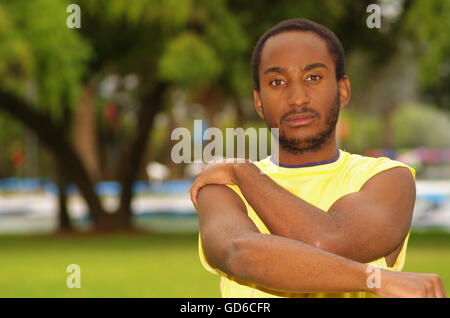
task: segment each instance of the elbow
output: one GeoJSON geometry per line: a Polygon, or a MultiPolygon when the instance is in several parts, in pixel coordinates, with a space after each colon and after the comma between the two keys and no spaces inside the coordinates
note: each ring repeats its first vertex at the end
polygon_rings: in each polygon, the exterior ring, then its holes
{"type": "Polygon", "coordinates": [[[354,261],[362,262],[366,262],[370,261],[361,257],[361,250],[358,250],[353,242],[351,242],[337,238],[326,237],[324,238],[318,239],[314,241],[313,246],[315,247],[333,254],[341,256],[354,261]]]}
{"type": "Polygon", "coordinates": [[[340,249],[339,239],[335,237],[323,236],[313,241],[313,246],[320,249],[331,253],[340,255],[340,254],[344,252],[340,249]]]}
{"type": "Polygon", "coordinates": [[[313,246],[322,250],[328,251],[329,252],[334,253],[334,248],[331,243],[327,240],[319,239],[313,242],[313,246]]]}
{"type": "Polygon", "coordinates": [[[252,252],[251,243],[252,239],[247,237],[241,237],[233,240],[227,259],[226,266],[229,274],[234,277],[245,280],[249,278],[249,270],[251,267],[252,252]]]}

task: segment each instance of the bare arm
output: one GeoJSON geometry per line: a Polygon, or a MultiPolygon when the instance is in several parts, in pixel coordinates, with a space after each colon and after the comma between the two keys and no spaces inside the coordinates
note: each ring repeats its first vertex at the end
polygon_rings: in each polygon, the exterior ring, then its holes
{"type": "Polygon", "coordinates": [[[251,163],[227,164],[212,165],[201,174],[192,187],[191,194],[195,203],[196,192],[202,186],[213,183],[226,184],[237,184],[246,199],[273,234],[301,241],[339,255],[361,262],[369,262],[387,255],[397,248],[403,241],[409,230],[415,198],[415,186],[413,178],[408,169],[403,167],[395,168],[380,173],[369,180],[359,192],[349,194],[336,201],[327,212],[312,205],[281,187],[251,163]]]}
{"type": "Polygon", "coordinates": [[[248,218],[243,202],[232,190],[224,186],[216,185],[210,185],[202,189],[199,194],[198,207],[200,230],[205,255],[211,264],[226,273],[243,280],[250,281],[267,288],[288,291],[360,291],[367,290],[365,266],[297,241],[273,235],[267,235],[259,233],[252,221],[248,218]]]}
{"type": "MultiPolygon", "coordinates": [[[[211,185],[203,188],[199,195],[198,207],[200,230],[204,251],[209,263],[224,272],[239,279],[252,282],[263,287],[276,290],[300,292],[329,291],[370,291],[382,296],[421,296],[424,289],[424,284],[432,280],[438,280],[438,276],[421,274],[399,273],[381,270],[381,288],[373,290],[368,287],[366,283],[368,276],[366,265],[352,261],[298,241],[273,235],[260,234],[251,220],[247,216],[243,202],[231,189],[220,185],[211,185]]],[[[437,296],[443,293],[442,284],[436,281],[427,294],[437,296]]]]}
{"type": "Polygon", "coordinates": [[[237,164],[235,176],[239,187],[245,197],[268,227],[272,233],[302,241],[336,254],[361,262],[369,262],[389,254],[401,244],[409,231],[415,199],[415,186],[413,178],[409,170],[403,167],[393,168],[378,174],[372,178],[362,187],[361,191],[349,194],[337,200],[326,212],[310,204],[281,187],[268,177],[260,173],[258,168],[252,164],[237,164]]]}

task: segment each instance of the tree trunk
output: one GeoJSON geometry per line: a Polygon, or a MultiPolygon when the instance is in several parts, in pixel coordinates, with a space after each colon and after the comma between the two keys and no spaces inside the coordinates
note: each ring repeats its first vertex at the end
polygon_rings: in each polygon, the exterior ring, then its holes
{"type": "Polygon", "coordinates": [[[66,138],[67,125],[61,125],[56,123],[52,120],[50,115],[40,112],[30,106],[25,102],[11,93],[4,90],[0,86],[0,108],[5,110],[12,116],[34,131],[39,138],[50,150],[54,155],[56,159],[64,168],[66,175],[69,180],[77,185],[89,208],[95,227],[101,230],[106,226],[100,222],[104,219],[102,215],[106,214],[97,195],[94,190],[94,185],[80,159],[75,152],[73,148],[66,138]]]}
{"type": "Polygon", "coordinates": [[[98,152],[97,135],[97,121],[93,101],[94,90],[91,85],[87,84],[84,90],[80,101],[74,113],[74,123],[73,127],[74,143],[75,148],[79,156],[87,170],[91,179],[94,183],[100,181],[100,168],[98,152]]]}
{"type": "Polygon", "coordinates": [[[106,213],[94,188],[94,184],[80,158],[66,138],[67,126],[55,123],[50,116],[40,112],[30,107],[18,97],[0,88],[0,107],[35,132],[42,141],[53,153],[56,159],[63,167],[68,179],[76,184],[87,204],[96,230],[107,232],[124,229],[132,229],[131,217],[132,183],[136,179],[138,171],[141,167],[154,117],[162,107],[162,101],[167,85],[159,83],[150,94],[145,97],[138,115],[138,123],[136,135],[122,158],[118,167],[119,175],[119,181],[122,187],[119,210],[112,214],[106,213]]]}
{"type": "Polygon", "coordinates": [[[132,212],[131,207],[132,195],[132,184],[135,180],[139,171],[142,166],[149,134],[153,126],[153,120],[156,114],[162,109],[163,103],[163,99],[168,84],[160,83],[148,95],[143,98],[141,107],[138,114],[138,123],[135,137],[121,159],[118,167],[119,177],[119,181],[122,187],[122,191],[119,208],[116,213],[116,221],[119,226],[125,229],[132,229],[132,212]]]}
{"type": "Polygon", "coordinates": [[[70,219],[67,208],[67,194],[66,196],[67,181],[65,176],[62,167],[58,167],[58,178],[57,182],[58,190],[58,203],[59,207],[58,220],[58,231],[63,233],[68,232],[72,232],[73,228],[70,219]]]}
{"type": "Polygon", "coordinates": [[[209,127],[216,127],[216,115],[222,107],[222,93],[220,89],[214,86],[204,92],[200,97],[200,102],[204,107],[209,127]]]}

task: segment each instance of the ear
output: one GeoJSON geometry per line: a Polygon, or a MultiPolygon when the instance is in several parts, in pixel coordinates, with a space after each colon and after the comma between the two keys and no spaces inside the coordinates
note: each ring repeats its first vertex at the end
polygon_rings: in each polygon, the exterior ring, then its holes
{"type": "Polygon", "coordinates": [[[340,107],[343,108],[349,103],[351,96],[351,90],[349,78],[345,76],[339,80],[338,83],[338,87],[340,94],[340,107]]]}
{"type": "Polygon", "coordinates": [[[264,119],[264,114],[262,105],[260,97],[260,92],[255,89],[253,91],[254,104],[256,111],[261,119],[264,119]]]}

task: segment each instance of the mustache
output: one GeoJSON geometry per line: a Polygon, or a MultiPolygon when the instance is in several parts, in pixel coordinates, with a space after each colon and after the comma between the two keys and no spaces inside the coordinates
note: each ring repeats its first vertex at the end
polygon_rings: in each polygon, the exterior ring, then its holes
{"type": "Polygon", "coordinates": [[[280,123],[284,120],[289,116],[293,115],[302,114],[306,113],[311,114],[315,117],[320,118],[320,115],[316,110],[304,107],[299,111],[294,109],[284,114],[280,119],[280,123]]]}

